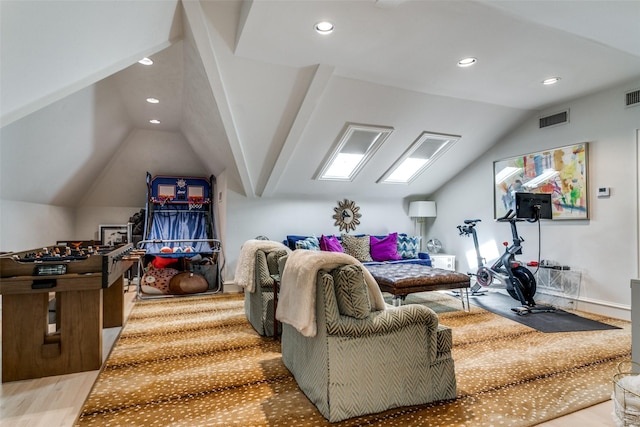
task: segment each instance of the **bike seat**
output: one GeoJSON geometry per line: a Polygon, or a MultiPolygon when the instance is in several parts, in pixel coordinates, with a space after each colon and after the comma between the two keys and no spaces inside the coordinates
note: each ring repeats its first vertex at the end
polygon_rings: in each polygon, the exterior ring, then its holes
{"type": "Polygon", "coordinates": [[[481,220],[479,219],[468,219],[463,221],[465,222],[463,223],[468,224],[473,224],[477,222],[481,222],[481,220]]]}

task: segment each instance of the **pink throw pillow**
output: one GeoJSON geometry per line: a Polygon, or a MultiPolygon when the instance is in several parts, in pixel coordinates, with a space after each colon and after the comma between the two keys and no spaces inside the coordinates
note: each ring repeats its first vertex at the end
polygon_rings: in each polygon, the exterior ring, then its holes
{"type": "Polygon", "coordinates": [[[324,251],[337,252],[344,252],[343,248],[336,236],[329,236],[321,235],[320,242],[320,249],[324,251]]]}
{"type": "Polygon", "coordinates": [[[397,233],[392,233],[381,239],[379,239],[374,236],[370,236],[371,256],[374,261],[379,261],[398,260],[402,259],[397,250],[397,241],[398,237],[397,233]]]}

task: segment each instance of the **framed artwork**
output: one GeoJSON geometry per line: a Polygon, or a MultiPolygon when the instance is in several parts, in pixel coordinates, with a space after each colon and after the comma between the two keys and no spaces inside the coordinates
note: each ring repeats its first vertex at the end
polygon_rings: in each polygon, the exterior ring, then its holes
{"type": "Polygon", "coordinates": [[[131,242],[131,228],[130,224],[125,224],[123,225],[99,225],[99,237],[102,245],[111,246],[115,246],[131,242]]]}
{"type": "Polygon", "coordinates": [[[515,192],[540,193],[547,193],[551,194],[553,220],[576,219],[589,219],[588,200],[588,142],[551,149],[499,160],[494,162],[494,217],[499,218],[505,215],[509,209],[515,209],[515,192]]]}

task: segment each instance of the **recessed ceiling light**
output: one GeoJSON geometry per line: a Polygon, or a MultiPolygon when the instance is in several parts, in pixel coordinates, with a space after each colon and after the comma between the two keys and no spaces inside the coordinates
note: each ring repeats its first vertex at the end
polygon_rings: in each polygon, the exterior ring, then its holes
{"type": "Polygon", "coordinates": [[[151,97],[146,99],[147,102],[152,104],[156,104],[160,102],[157,98],[156,98],[151,97]]]}
{"type": "Polygon", "coordinates": [[[467,57],[469,58],[464,58],[458,61],[457,65],[460,67],[468,67],[473,65],[477,63],[477,59],[473,57],[467,57]]]}
{"type": "Polygon", "coordinates": [[[557,83],[560,79],[560,77],[551,77],[553,78],[548,78],[542,81],[542,84],[547,85],[551,85],[557,83]]]}
{"type": "Polygon", "coordinates": [[[153,63],[153,62],[150,58],[146,57],[141,60],[137,61],[141,64],[144,65],[152,65],[153,63]]]}
{"type": "Polygon", "coordinates": [[[149,120],[150,123],[155,124],[159,124],[160,122],[160,121],[156,119],[153,119],[149,120]]]}
{"type": "Polygon", "coordinates": [[[326,21],[322,21],[317,23],[316,23],[314,29],[320,34],[324,34],[322,35],[330,34],[334,29],[334,25],[330,22],[326,21]]]}

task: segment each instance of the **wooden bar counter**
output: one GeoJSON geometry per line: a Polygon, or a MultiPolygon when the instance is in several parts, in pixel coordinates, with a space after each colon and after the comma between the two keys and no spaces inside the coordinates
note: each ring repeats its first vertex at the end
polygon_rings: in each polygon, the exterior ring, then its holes
{"type": "Polygon", "coordinates": [[[133,249],[131,244],[76,260],[72,259],[49,260],[42,262],[23,262],[34,250],[0,256],[0,293],[2,297],[2,382],[12,381],[100,369],[102,362],[102,328],[123,326],[124,313],[123,296],[124,274],[135,262],[125,255],[133,249]],[[49,305],[50,293],[55,293],[56,307],[56,331],[49,332],[49,305]]]}

